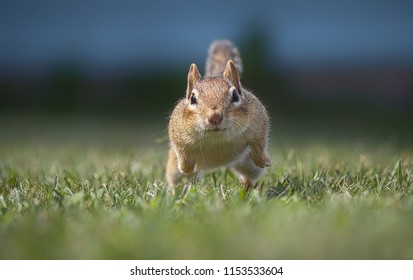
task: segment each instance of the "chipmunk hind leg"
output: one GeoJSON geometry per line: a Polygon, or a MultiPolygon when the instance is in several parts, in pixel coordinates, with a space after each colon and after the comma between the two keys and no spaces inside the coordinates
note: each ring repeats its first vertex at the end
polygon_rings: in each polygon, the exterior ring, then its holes
{"type": "Polygon", "coordinates": [[[240,176],[240,180],[242,185],[246,188],[249,189],[254,187],[257,182],[258,178],[260,177],[263,172],[264,168],[263,168],[256,166],[252,159],[250,157],[246,157],[246,158],[236,164],[232,169],[232,170],[240,176]]]}

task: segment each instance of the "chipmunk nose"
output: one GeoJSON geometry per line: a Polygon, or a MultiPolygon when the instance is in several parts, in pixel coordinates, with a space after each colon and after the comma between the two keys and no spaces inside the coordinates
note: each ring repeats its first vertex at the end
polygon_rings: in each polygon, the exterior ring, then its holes
{"type": "Polygon", "coordinates": [[[217,125],[221,123],[223,119],[223,114],[221,112],[217,112],[215,111],[213,112],[212,112],[207,115],[207,119],[209,124],[217,125]]]}

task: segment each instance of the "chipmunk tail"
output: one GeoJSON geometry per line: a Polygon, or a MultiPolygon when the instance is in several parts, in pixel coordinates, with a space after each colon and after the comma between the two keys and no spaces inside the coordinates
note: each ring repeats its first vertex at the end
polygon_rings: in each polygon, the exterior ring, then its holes
{"type": "Polygon", "coordinates": [[[206,62],[206,68],[205,77],[211,77],[222,76],[228,61],[231,60],[234,62],[240,75],[242,74],[243,68],[241,59],[240,54],[238,49],[231,41],[227,40],[217,40],[212,42],[208,50],[208,54],[206,62]]]}

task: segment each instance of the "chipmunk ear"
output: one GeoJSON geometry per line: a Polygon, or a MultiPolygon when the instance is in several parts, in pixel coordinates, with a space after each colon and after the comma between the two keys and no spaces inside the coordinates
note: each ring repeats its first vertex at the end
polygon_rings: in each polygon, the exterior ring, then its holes
{"type": "Polygon", "coordinates": [[[239,75],[238,71],[233,61],[231,60],[229,60],[223,73],[223,77],[226,79],[230,80],[235,87],[240,94],[241,92],[241,88],[240,84],[239,75]]]}
{"type": "Polygon", "coordinates": [[[194,87],[195,83],[201,80],[201,75],[196,65],[193,62],[190,67],[187,78],[187,90],[186,97],[189,98],[194,87]]]}

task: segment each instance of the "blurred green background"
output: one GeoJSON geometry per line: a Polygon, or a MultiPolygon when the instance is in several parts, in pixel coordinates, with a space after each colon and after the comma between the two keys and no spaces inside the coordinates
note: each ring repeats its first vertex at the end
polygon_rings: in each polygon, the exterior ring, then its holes
{"type": "Polygon", "coordinates": [[[310,4],[303,1],[239,1],[235,4],[213,0],[189,4],[185,1],[157,3],[149,1],[89,1],[58,2],[50,1],[16,1],[3,4],[0,13],[0,111],[2,116],[13,119],[20,115],[30,118],[34,115],[73,116],[81,119],[90,116],[104,120],[110,118],[155,123],[163,125],[174,104],[184,93],[189,65],[194,62],[203,70],[208,46],[215,39],[227,38],[235,42],[241,52],[245,68],[242,80],[244,86],[253,90],[268,106],[275,128],[279,125],[298,126],[309,134],[318,128],[348,135],[368,131],[407,143],[412,130],[413,99],[413,3],[406,1],[340,1],[336,2],[315,1],[310,4]]]}

